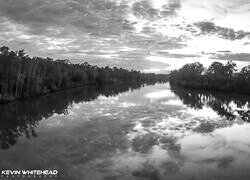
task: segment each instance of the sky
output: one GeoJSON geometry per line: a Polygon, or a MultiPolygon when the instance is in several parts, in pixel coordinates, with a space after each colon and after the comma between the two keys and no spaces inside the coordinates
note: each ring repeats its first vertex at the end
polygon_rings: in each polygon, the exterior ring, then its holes
{"type": "Polygon", "coordinates": [[[181,67],[183,64],[197,61],[203,63],[206,67],[214,61],[226,62],[228,60],[232,60],[236,61],[239,67],[250,64],[250,0],[211,0],[207,1],[203,0],[0,0],[0,46],[7,46],[14,50],[24,49],[27,54],[34,56],[51,57],[55,59],[68,59],[75,63],[79,63],[88,62],[94,65],[104,66],[108,65],[138,70],[145,72],[166,73],[173,69],[181,67]]]}

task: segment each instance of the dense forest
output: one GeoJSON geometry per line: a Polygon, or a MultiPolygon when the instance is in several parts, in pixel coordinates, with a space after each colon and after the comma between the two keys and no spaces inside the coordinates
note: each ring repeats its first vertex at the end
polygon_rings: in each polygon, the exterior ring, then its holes
{"type": "Polygon", "coordinates": [[[172,85],[176,85],[188,88],[202,89],[222,91],[240,93],[246,94],[250,94],[250,65],[244,67],[239,71],[237,71],[237,65],[232,61],[228,61],[225,65],[219,62],[214,62],[207,68],[203,67],[202,63],[197,62],[184,65],[183,67],[178,70],[175,70],[170,73],[170,82],[172,85]]]}
{"type": "Polygon", "coordinates": [[[0,48],[0,103],[12,101],[19,99],[28,99],[28,98],[64,89],[89,85],[97,85],[117,83],[146,82],[162,82],[168,79],[168,75],[149,73],[142,73],[138,71],[113,67],[113,68],[107,66],[105,67],[92,66],[86,62],[78,64],[72,64],[68,59],[58,60],[54,60],[50,58],[32,57],[32,58],[25,54],[24,50],[16,51],[10,51],[8,47],[4,46],[0,48]]]}

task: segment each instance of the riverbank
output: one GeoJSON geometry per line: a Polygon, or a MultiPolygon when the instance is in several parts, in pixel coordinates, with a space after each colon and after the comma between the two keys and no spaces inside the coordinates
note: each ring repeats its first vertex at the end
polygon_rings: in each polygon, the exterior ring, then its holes
{"type": "Polygon", "coordinates": [[[5,104],[10,103],[16,101],[23,101],[31,99],[42,96],[52,93],[56,93],[67,90],[72,89],[82,88],[89,87],[101,87],[109,85],[112,86],[121,86],[125,85],[132,86],[136,86],[134,85],[141,87],[143,84],[148,85],[152,85],[158,83],[163,83],[168,82],[168,79],[164,81],[157,81],[151,82],[153,81],[148,82],[142,81],[141,82],[135,81],[115,82],[111,82],[99,85],[97,84],[87,84],[89,85],[84,84],[70,87],[62,88],[64,89],[59,89],[51,91],[46,91],[41,94],[33,95],[35,96],[22,97],[16,98],[12,96],[7,94],[5,95],[0,94],[0,104],[5,104]]]}
{"type": "Polygon", "coordinates": [[[250,95],[250,66],[243,67],[238,73],[237,69],[237,65],[233,61],[228,61],[225,65],[219,62],[214,62],[207,68],[203,67],[203,65],[198,62],[194,63],[187,64],[178,70],[175,70],[170,73],[170,84],[187,88],[207,90],[227,92],[241,94],[250,95]]]}
{"type": "Polygon", "coordinates": [[[66,59],[61,59],[53,60],[52,58],[32,57],[32,58],[25,54],[24,50],[16,51],[10,51],[8,47],[4,46],[0,48],[0,103],[5,103],[17,100],[29,99],[30,98],[66,89],[92,85],[100,85],[133,82],[142,83],[149,82],[156,82],[167,81],[169,76],[165,74],[145,73],[139,71],[107,66],[105,67],[99,67],[96,65],[91,65],[87,62],[75,64],[66,59]]]}
{"type": "MultiPolygon", "coordinates": [[[[59,89],[51,91],[44,91],[43,93],[34,95],[32,96],[31,96],[15,97],[11,95],[6,94],[4,95],[0,94],[0,104],[4,104],[16,101],[24,100],[28,100],[34,98],[45,95],[50,93],[54,93],[62,91],[69,89],[72,89],[81,87],[85,87],[86,85],[79,85],[79,86],[66,87],[62,89],[59,89]]],[[[95,86],[93,85],[87,85],[88,86],[95,86]]]]}
{"type": "Polygon", "coordinates": [[[170,85],[184,88],[189,89],[205,91],[210,91],[221,92],[235,94],[250,95],[250,88],[247,87],[243,88],[239,88],[232,86],[226,86],[220,85],[220,87],[215,85],[209,85],[200,84],[192,82],[188,83],[189,82],[171,82],[170,80],[170,85]]]}

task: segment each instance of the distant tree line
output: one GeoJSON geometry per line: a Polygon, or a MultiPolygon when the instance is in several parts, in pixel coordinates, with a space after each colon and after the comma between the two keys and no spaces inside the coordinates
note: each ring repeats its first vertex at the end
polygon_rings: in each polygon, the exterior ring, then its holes
{"type": "Polygon", "coordinates": [[[105,67],[92,66],[86,62],[78,64],[71,63],[68,59],[58,60],[54,60],[50,58],[33,57],[32,58],[25,54],[24,50],[16,51],[10,51],[8,47],[4,46],[0,48],[0,103],[3,102],[19,99],[28,99],[28,98],[68,88],[78,87],[88,85],[99,85],[113,83],[136,82],[147,82],[166,81],[168,76],[161,74],[153,74],[155,73],[148,74],[133,70],[128,70],[116,67],[112,68],[107,66],[105,67]]]}
{"type": "Polygon", "coordinates": [[[170,76],[170,83],[173,84],[188,88],[214,90],[232,92],[247,94],[250,94],[250,65],[244,67],[237,73],[237,65],[232,61],[228,61],[225,65],[219,62],[214,62],[207,68],[203,67],[202,63],[197,62],[184,65],[183,67],[178,70],[171,71],[170,76]]]}

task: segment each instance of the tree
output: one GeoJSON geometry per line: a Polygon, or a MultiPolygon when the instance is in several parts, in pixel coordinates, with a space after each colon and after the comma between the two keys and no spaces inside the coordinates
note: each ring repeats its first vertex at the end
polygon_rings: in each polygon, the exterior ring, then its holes
{"type": "Polygon", "coordinates": [[[2,46],[1,48],[0,46],[0,50],[1,54],[8,55],[9,49],[8,47],[4,46],[2,46]]]}
{"type": "Polygon", "coordinates": [[[250,94],[250,65],[245,67],[237,74],[237,66],[233,61],[229,61],[224,65],[219,62],[213,62],[206,70],[203,66],[198,63],[193,63],[184,65],[180,70],[171,71],[170,76],[170,83],[173,84],[191,88],[198,88],[214,90],[231,91],[239,92],[243,93],[250,94]]]}
{"type": "Polygon", "coordinates": [[[233,61],[228,61],[226,65],[224,67],[224,73],[227,80],[227,87],[229,87],[229,82],[232,81],[234,73],[236,72],[237,68],[236,62],[235,64],[233,61]]]}
{"type": "Polygon", "coordinates": [[[10,51],[8,47],[4,46],[0,48],[0,102],[3,95],[6,100],[8,96],[14,99],[24,99],[54,91],[69,88],[87,85],[98,84],[130,82],[151,82],[164,81],[168,80],[168,75],[145,74],[138,71],[131,71],[120,68],[111,68],[107,66],[105,68],[91,65],[86,62],[82,64],[73,64],[67,59],[60,60],[60,59],[54,61],[52,58],[47,58],[35,57],[31,58],[22,50],[16,52],[10,51]]]}

